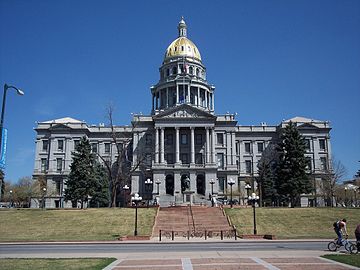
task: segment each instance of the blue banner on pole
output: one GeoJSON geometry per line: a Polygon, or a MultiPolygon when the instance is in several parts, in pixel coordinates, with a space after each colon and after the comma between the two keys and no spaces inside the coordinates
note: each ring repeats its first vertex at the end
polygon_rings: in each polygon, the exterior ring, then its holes
{"type": "Polygon", "coordinates": [[[3,128],[2,133],[2,139],[0,153],[0,168],[4,170],[5,168],[6,162],[6,158],[7,140],[7,129],[5,128],[3,128]]]}

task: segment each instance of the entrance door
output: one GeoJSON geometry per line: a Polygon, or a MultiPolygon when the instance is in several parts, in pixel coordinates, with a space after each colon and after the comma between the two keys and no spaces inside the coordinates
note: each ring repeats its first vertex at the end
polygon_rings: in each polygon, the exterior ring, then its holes
{"type": "Polygon", "coordinates": [[[197,193],[200,194],[205,195],[205,180],[204,175],[198,175],[196,181],[197,189],[197,193]]]}
{"type": "Polygon", "coordinates": [[[174,195],[174,179],[173,175],[167,175],[166,178],[165,182],[166,186],[166,194],[174,195]]]}

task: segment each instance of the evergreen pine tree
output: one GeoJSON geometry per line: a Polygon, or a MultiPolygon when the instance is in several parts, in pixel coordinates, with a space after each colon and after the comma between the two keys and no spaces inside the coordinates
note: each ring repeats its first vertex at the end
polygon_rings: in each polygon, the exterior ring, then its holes
{"type": "Polygon", "coordinates": [[[306,151],[305,146],[305,141],[297,129],[296,124],[290,121],[288,125],[283,130],[277,148],[279,155],[279,164],[277,168],[277,172],[276,185],[278,193],[287,200],[290,200],[291,206],[299,205],[300,201],[300,195],[303,193],[310,193],[313,187],[310,178],[307,176],[306,171],[307,164],[305,156],[306,151]]]}
{"type": "Polygon", "coordinates": [[[65,192],[65,200],[71,200],[75,205],[79,200],[81,203],[81,208],[83,208],[83,203],[88,201],[88,196],[93,196],[98,185],[95,170],[95,158],[91,151],[91,146],[89,140],[83,137],[73,153],[72,152],[73,160],[70,166],[71,171],[70,172],[69,177],[65,184],[67,185],[65,192]]]}
{"type": "Polygon", "coordinates": [[[109,188],[109,184],[107,172],[105,168],[100,164],[96,162],[95,169],[95,175],[97,183],[95,190],[95,192],[90,202],[91,203],[91,207],[107,207],[109,204],[110,199],[109,188]]]}

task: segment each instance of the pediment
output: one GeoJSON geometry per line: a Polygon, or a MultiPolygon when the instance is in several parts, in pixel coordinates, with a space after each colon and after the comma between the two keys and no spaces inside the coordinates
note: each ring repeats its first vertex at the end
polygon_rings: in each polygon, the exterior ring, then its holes
{"type": "Polygon", "coordinates": [[[71,129],[70,127],[64,124],[56,124],[52,125],[49,129],[50,130],[58,130],[71,129]]]}
{"type": "Polygon", "coordinates": [[[318,127],[312,124],[308,123],[306,123],[298,125],[298,128],[303,129],[318,129],[318,127]]]}
{"type": "Polygon", "coordinates": [[[177,106],[169,109],[154,116],[154,119],[207,119],[211,120],[216,118],[216,116],[202,110],[186,104],[182,104],[184,105],[177,106]]]}

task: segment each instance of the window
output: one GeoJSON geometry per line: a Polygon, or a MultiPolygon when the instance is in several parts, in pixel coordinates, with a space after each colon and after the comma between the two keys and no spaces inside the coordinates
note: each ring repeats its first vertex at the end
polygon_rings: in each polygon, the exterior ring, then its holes
{"type": "Polygon", "coordinates": [[[185,144],[183,145],[187,144],[187,140],[188,142],[187,138],[187,134],[181,134],[181,144],[185,144]]]}
{"type": "Polygon", "coordinates": [[[310,151],[311,150],[310,143],[310,139],[305,139],[305,150],[306,150],[310,151]]]}
{"type": "Polygon", "coordinates": [[[182,164],[188,164],[189,162],[188,158],[188,154],[187,153],[183,153],[182,155],[181,153],[181,158],[182,164]]]}
{"type": "Polygon", "coordinates": [[[123,149],[123,144],[121,143],[117,143],[118,151],[121,153],[123,149]]]}
{"type": "Polygon", "coordinates": [[[218,180],[219,184],[218,182],[219,186],[219,191],[224,192],[225,184],[224,186],[225,180],[224,182],[224,177],[219,177],[218,180]]]}
{"type": "Polygon", "coordinates": [[[244,145],[245,145],[245,152],[247,153],[251,153],[251,146],[250,142],[246,142],[244,145]]]}
{"type": "Polygon", "coordinates": [[[166,145],[173,145],[173,134],[167,134],[166,139],[166,145]]]}
{"type": "Polygon", "coordinates": [[[147,146],[151,145],[152,143],[152,135],[150,134],[146,134],[145,138],[145,142],[147,146]]]}
{"type": "Polygon", "coordinates": [[[195,153],[195,163],[198,164],[203,164],[203,157],[201,153],[197,153],[196,155],[195,153]]]}
{"type": "Polygon", "coordinates": [[[306,157],[306,169],[310,171],[312,170],[312,161],[311,157],[306,157]]]}
{"type": "Polygon", "coordinates": [[[47,151],[48,149],[48,140],[43,140],[42,143],[42,149],[43,151],[47,151]]]}
{"type": "Polygon", "coordinates": [[[319,144],[320,150],[325,151],[326,149],[325,139],[319,139],[319,144]]]}
{"type": "Polygon", "coordinates": [[[169,76],[170,74],[170,69],[167,69],[166,72],[166,76],[169,76]]]}
{"type": "Polygon", "coordinates": [[[41,161],[41,172],[45,173],[47,169],[47,159],[46,158],[42,158],[41,161]]]}
{"type": "Polygon", "coordinates": [[[259,142],[257,143],[258,153],[262,153],[264,150],[264,143],[263,142],[259,142]]]}
{"type": "Polygon", "coordinates": [[[197,67],[196,72],[196,76],[199,76],[200,71],[197,67]]]}
{"type": "Polygon", "coordinates": [[[172,73],[173,75],[177,74],[177,67],[174,66],[172,69],[172,73]]]}
{"type": "Polygon", "coordinates": [[[76,149],[80,143],[80,140],[74,140],[74,149],[76,149]]]}
{"type": "Polygon", "coordinates": [[[328,166],[327,165],[327,161],[326,157],[320,157],[321,169],[325,171],[326,171],[328,166]]]}
{"type": "Polygon", "coordinates": [[[196,136],[195,141],[196,145],[202,145],[202,134],[196,134],[196,136]]]}
{"type": "Polygon", "coordinates": [[[252,167],[251,169],[252,165],[251,167],[252,163],[251,165],[251,160],[246,160],[245,163],[245,172],[249,174],[252,172],[252,167]]]}
{"type": "Polygon", "coordinates": [[[172,153],[168,153],[166,156],[167,165],[168,164],[174,164],[174,155],[172,153]]]}
{"type": "Polygon", "coordinates": [[[91,145],[92,151],[93,153],[97,153],[97,143],[92,143],[91,145]]]}
{"type": "Polygon", "coordinates": [[[193,74],[193,67],[191,65],[189,68],[189,72],[192,76],[193,74]]]}
{"type": "Polygon", "coordinates": [[[110,152],[111,147],[111,143],[105,143],[105,153],[109,154],[110,152]]]}
{"type": "Polygon", "coordinates": [[[57,166],[56,169],[57,167],[57,172],[61,172],[62,170],[62,165],[63,161],[62,163],[62,158],[57,158],[56,161],[57,166]]]}
{"type": "Polygon", "coordinates": [[[223,133],[217,133],[217,144],[219,145],[223,145],[224,143],[224,138],[223,133]]]}
{"type": "Polygon", "coordinates": [[[151,166],[152,164],[152,154],[146,154],[146,164],[147,166],[151,166]]]}
{"type": "Polygon", "coordinates": [[[64,140],[58,140],[58,151],[63,151],[64,149],[64,140]]]}
{"type": "Polygon", "coordinates": [[[218,153],[217,156],[218,164],[218,168],[219,168],[223,169],[224,167],[224,154],[222,153],[218,153]]]}

